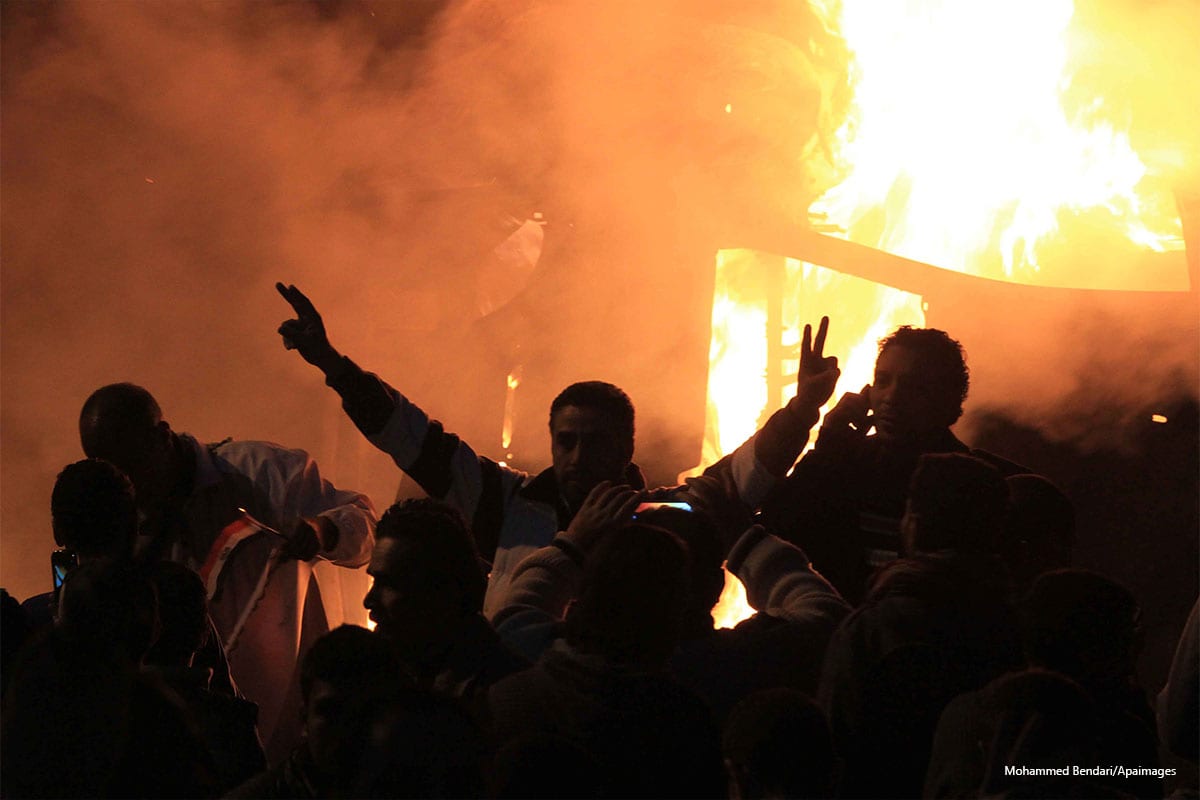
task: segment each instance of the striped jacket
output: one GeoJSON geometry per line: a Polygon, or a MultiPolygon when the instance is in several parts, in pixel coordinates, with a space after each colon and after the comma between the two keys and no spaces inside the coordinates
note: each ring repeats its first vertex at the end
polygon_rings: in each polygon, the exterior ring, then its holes
{"type": "MultiPolygon", "coordinates": [[[[375,374],[364,371],[345,356],[339,368],[329,372],[326,383],[340,394],[345,412],[371,443],[384,452],[430,496],[456,507],[468,522],[480,554],[492,566],[483,611],[490,618],[499,610],[501,598],[505,597],[514,572],[524,558],[547,544],[570,523],[573,514],[561,497],[552,468],[532,476],[482,456],[375,374]]],[[[742,500],[754,508],[774,485],[775,478],[755,459],[752,437],[728,461],[742,500]]],[[[640,469],[631,464],[626,478],[634,488],[645,488],[640,469]]],[[[667,499],[675,489],[654,490],[655,499],[667,499]]]]}

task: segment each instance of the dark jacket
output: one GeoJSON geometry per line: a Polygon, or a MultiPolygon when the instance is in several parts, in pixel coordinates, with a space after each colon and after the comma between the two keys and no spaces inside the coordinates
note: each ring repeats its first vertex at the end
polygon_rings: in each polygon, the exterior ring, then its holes
{"type": "Polygon", "coordinates": [[[829,718],[834,744],[845,764],[842,792],[847,796],[920,797],[932,735],[942,708],[958,694],[981,687],[1000,675],[1023,665],[1018,625],[1010,603],[1006,573],[997,557],[968,554],[928,554],[895,562],[880,573],[862,606],[847,618],[834,635],[826,655],[818,699],[829,718]]]}
{"type": "Polygon", "coordinates": [[[594,655],[580,653],[561,639],[549,649],[532,669],[511,676],[493,686],[488,696],[497,747],[536,736],[562,738],[594,757],[604,781],[604,797],[723,797],[725,790],[717,730],[702,700],[661,671],[643,671],[594,655]]]}
{"type": "MultiPolygon", "coordinates": [[[[762,507],[767,527],[785,539],[799,545],[812,559],[814,565],[853,606],[862,602],[874,571],[896,559],[901,551],[899,525],[904,512],[909,483],[921,453],[898,454],[887,450],[876,436],[830,445],[819,439],[816,447],[799,462],[790,477],[776,486],[762,507]]],[[[1029,471],[1017,464],[982,450],[972,450],[948,430],[926,453],[964,453],[984,460],[1006,476],[1029,471]]]]}

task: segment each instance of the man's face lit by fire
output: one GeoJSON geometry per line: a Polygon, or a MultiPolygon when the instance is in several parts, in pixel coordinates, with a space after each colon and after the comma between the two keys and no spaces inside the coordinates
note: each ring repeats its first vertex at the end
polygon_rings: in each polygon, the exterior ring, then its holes
{"type": "Polygon", "coordinates": [[[632,457],[632,443],[625,440],[607,414],[598,408],[573,406],[560,408],[551,419],[552,460],[554,473],[561,492],[572,508],[578,508],[594,486],[604,480],[622,482],[632,457]]]}
{"type": "Polygon", "coordinates": [[[876,363],[874,381],[869,390],[870,405],[874,415],[873,419],[877,434],[881,440],[889,444],[919,447],[950,427],[959,415],[959,397],[952,388],[948,389],[946,380],[930,367],[915,349],[899,345],[889,345],[879,356],[876,363]]]}

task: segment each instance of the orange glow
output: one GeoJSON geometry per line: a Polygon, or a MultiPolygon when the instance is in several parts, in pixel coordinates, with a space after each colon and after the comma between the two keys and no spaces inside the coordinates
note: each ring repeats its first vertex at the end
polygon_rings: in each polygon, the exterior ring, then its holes
{"type": "MultiPolygon", "coordinates": [[[[799,344],[804,323],[818,321],[823,314],[832,317],[825,353],[838,355],[842,373],[833,401],[848,391],[858,391],[872,379],[878,340],[900,325],[924,326],[925,317],[920,296],[793,259],[738,249],[718,252],[712,324],[706,431],[702,447],[703,467],[714,462],[746,440],[765,419],[794,396],[799,344]],[[768,365],[768,317],[775,323],[782,357],[777,365],[768,365]],[[773,297],[778,306],[774,313],[766,309],[773,297]]],[[[754,613],[738,578],[727,572],[725,589],[713,611],[715,627],[731,627],[754,613]]]]}
{"type": "MultiPolygon", "coordinates": [[[[838,237],[948,269],[1013,282],[1097,288],[1144,288],[1147,275],[1129,266],[1163,254],[1183,255],[1182,225],[1165,175],[1150,170],[1131,146],[1128,119],[1098,96],[1088,96],[1074,85],[1069,40],[1075,5],[1069,0],[1012,0],[1001,2],[811,0],[828,29],[843,36],[851,55],[851,108],[831,147],[838,183],[809,207],[810,217],[838,237]],[[1069,247],[1083,239],[1095,244],[1084,264],[1074,264],[1069,247]]],[[[827,353],[838,356],[843,374],[833,398],[871,382],[877,340],[901,324],[924,326],[926,305],[919,296],[791,259],[741,251],[723,251],[717,254],[706,425],[700,469],[735,448],[794,393],[795,349],[803,324],[831,316],[827,353]]],[[[717,627],[728,627],[753,613],[736,578],[730,575],[713,616],[717,627]]],[[[1176,285],[1157,288],[1186,288],[1186,269],[1177,270],[1176,285]]]]}
{"type": "MultiPolygon", "coordinates": [[[[505,409],[502,430],[501,446],[506,450],[511,446],[515,408],[515,399],[516,391],[520,384],[521,368],[519,365],[506,379],[506,390],[505,409]]],[[[502,461],[501,466],[506,466],[502,461]]]]}
{"type": "Polygon", "coordinates": [[[1136,251],[1183,252],[1182,226],[1165,175],[1152,173],[1130,145],[1130,120],[1099,96],[1078,87],[1069,44],[1075,7],[1070,0],[1027,0],[963,3],[940,0],[888,3],[850,1],[823,3],[827,25],[842,33],[852,54],[853,108],[837,135],[835,163],[843,179],[812,206],[810,212],[843,229],[854,241],[945,268],[1025,283],[1053,283],[1100,288],[1139,288],[1138,284],[1095,286],[1094,264],[1078,265],[1082,274],[1061,275],[1063,239],[1077,244],[1081,237],[1126,240],[1115,257],[1127,264],[1136,251]],[[1040,275],[1051,257],[1058,276],[1040,275]]]}

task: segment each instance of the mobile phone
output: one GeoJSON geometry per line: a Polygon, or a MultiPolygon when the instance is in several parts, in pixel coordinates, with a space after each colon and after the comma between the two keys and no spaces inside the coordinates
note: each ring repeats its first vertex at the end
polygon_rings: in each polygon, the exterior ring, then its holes
{"type": "Polygon", "coordinates": [[[645,502],[638,505],[634,511],[633,518],[637,519],[638,515],[643,512],[665,508],[675,509],[690,512],[693,510],[690,504],[683,502],[645,502]]]}
{"type": "Polygon", "coordinates": [[[68,573],[78,566],[78,558],[74,551],[66,549],[52,550],[51,559],[53,590],[57,595],[68,573]]]}

